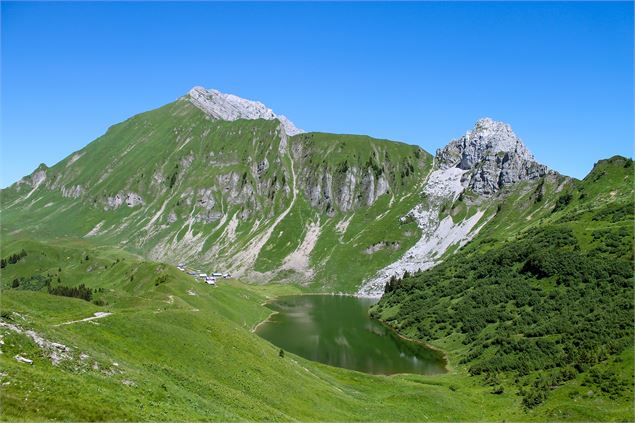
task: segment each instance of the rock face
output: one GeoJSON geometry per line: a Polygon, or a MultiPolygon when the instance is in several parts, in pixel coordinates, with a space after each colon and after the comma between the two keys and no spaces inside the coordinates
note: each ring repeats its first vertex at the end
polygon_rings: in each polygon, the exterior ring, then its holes
{"type": "Polygon", "coordinates": [[[461,137],[452,141],[442,149],[437,150],[436,161],[438,168],[445,169],[454,167],[467,171],[463,180],[467,187],[476,193],[482,195],[489,196],[499,191],[503,187],[524,180],[536,179],[550,172],[547,167],[536,162],[533,155],[516,135],[508,124],[495,121],[489,118],[483,118],[478,121],[474,128],[461,137]]]}
{"type": "Polygon", "coordinates": [[[437,150],[434,169],[428,176],[421,193],[425,200],[410,211],[407,215],[402,217],[402,224],[411,219],[415,221],[422,232],[421,238],[397,261],[380,270],[375,276],[366,280],[357,293],[363,296],[377,297],[382,296],[385,284],[393,277],[401,278],[406,271],[411,273],[427,269],[438,263],[449,248],[454,245],[462,246],[476,235],[489,219],[485,214],[485,209],[480,209],[470,217],[455,223],[451,216],[443,216],[443,204],[447,202],[453,203],[465,189],[469,189],[483,198],[494,197],[503,187],[525,180],[536,179],[552,172],[547,167],[536,162],[533,155],[514,133],[509,125],[488,118],[478,120],[474,128],[461,137],[452,141],[442,149],[437,150]]]}
{"type": "Polygon", "coordinates": [[[427,269],[435,265],[449,247],[456,245],[462,246],[479,232],[482,223],[478,225],[484,215],[484,211],[478,211],[473,215],[463,221],[454,223],[451,216],[441,217],[441,206],[448,201],[455,201],[465,188],[461,181],[467,171],[454,167],[443,169],[436,169],[429,174],[421,192],[424,201],[413,208],[407,215],[402,217],[402,224],[412,219],[421,230],[421,238],[398,260],[381,269],[371,278],[364,281],[357,294],[362,296],[379,297],[383,294],[385,285],[392,277],[401,278],[406,271],[411,273],[427,269]]]}
{"type": "Polygon", "coordinates": [[[314,168],[306,166],[300,170],[298,184],[313,208],[324,209],[328,214],[338,210],[345,212],[349,212],[362,207],[373,205],[379,197],[389,192],[391,187],[384,174],[375,175],[372,169],[361,169],[356,166],[348,167],[345,171],[331,170],[324,168],[314,168]]]}
{"type": "Polygon", "coordinates": [[[62,187],[61,190],[62,196],[68,198],[78,198],[83,194],[85,190],[84,189],[81,185],[74,185],[76,186],[66,187],[62,187]]]}
{"type": "Polygon", "coordinates": [[[288,119],[284,116],[280,115],[276,115],[273,111],[260,102],[247,100],[231,94],[225,94],[213,89],[208,90],[199,86],[191,88],[187,95],[188,100],[212,118],[229,121],[234,121],[240,119],[249,119],[247,120],[262,119],[269,120],[278,119],[287,135],[291,136],[305,132],[298,128],[288,119]]]}
{"type": "Polygon", "coordinates": [[[321,210],[332,216],[338,211],[346,213],[375,204],[383,195],[398,195],[418,182],[415,172],[423,168],[423,160],[427,154],[416,147],[409,150],[410,155],[403,156],[398,160],[388,152],[383,142],[377,143],[363,137],[346,135],[326,137],[322,134],[308,133],[293,138],[291,155],[296,166],[297,181],[298,187],[304,195],[311,207],[321,210]],[[357,150],[343,155],[341,148],[347,143],[354,145],[369,145],[370,149],[361,154],[357,150]]]}

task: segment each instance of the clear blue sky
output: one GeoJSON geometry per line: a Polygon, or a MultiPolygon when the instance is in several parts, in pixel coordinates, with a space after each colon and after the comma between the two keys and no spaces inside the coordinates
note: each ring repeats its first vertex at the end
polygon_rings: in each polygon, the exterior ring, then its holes
{"type": "Polygon", "coordinates": [[[565,174],[583,178],[596,160],[616,154],[633,156],[633,3],[270,3],[2,3],[2,117],[2,165],[0,186],[5,186],[28,174],[40,163],[53,164],[102,134],[109,126],[132,115],[171,102],[197,84],[261,101],[307,130],[365,134],[417,144],[431,152],[467,131],[479,117],[487,116],[510,123],[540,161],[565,174]]]}

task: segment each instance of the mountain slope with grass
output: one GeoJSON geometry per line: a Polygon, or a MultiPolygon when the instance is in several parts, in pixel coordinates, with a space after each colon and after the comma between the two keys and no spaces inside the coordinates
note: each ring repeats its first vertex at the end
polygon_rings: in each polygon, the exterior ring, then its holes
{"type": "MultiPolygon", "coordinates": [[[[208,286],[168,265],[147,261],[117,249],[97,247],[86,241],[42,242],[16,238],[3,245],[9,259],[0,271],[2,289],[0,394],[3,420],[61,419],[72,420],[198,420],[242,421],[246,420],[367,421],[454,421],[458,420],[513,421],[568,419],[600,420],[625,418],[626,412],[602,393],[588,399],[585,392],[573,401],[568,400],[570,391],[581,391],[565,387],[545,401],[554,408],[523,409],[521,397],[509,391],[494,395],[494,388],[469,375],[451,354],[452,372],[436,376],[407,375],[375,376],[315,363],[287,352],[282,358],[278,349],[252,332],[252,328],[272,311],[261,304],[273,296],[303,292],[289,284],[249,285],[236,280],[221,281],[217,287],[208,286]]],[[[632,354],[621,355],[623,361],[612,360],[597,374],[604,386],[612,386],[605,376],[616,366],[627,366],[632,360],[632,354]]]]}
{"type": "Polygon", "coordinates": [[[364,136],[311,133],[301,133],[261,104],[231,96],[222,97],[212,92],[205,102],[191,93],[159,109],[137,115],[110,128],[104,135],[50,168],[44,165],[2,192],[3,234],[30,234],[47,239],[67,237],[89,239],[95,244],[117,246],[155,260],[196,265],[209,265],[257,281],[287,280],[309,284],[324,290],[354,291],[359,280],[398,257],[415,242],[418,232],[416,225],[400,225],[398,219],[415,205],[421,181],[430,168],[432,157],[418,147],[364,136]],[[334,258],[353,254],[361,259],[360,267],[348,268],[334,258]],[[365,250],[384,242],[391,246],[365,255],[365,250]]]}
{"type": "Polygon", "coordinates": [[[497,204],[522,187],[539,185],[547,192],[562,183],[557,174],[538,164],[508,125],[488,119],[479,120],[473,129],[438,151],[434,158],[419,147],[363,136],[303,132],[285,118],[260,103],[197,87],[176,101],[112,126],[104,135],[50,168],[43,164],[30,175],[2,191],[2,233],[28,235],[48,239],[70,238],[87,239],[98,245],[119,247],[151,259],[177,264],[181,262],[230,272],[254,282],[282,281],[300,283],[317,291],[359,293],[378,297],[390,278],[430,267],[475,236],[490,220],[497,204]]]}
{"type": "MultiPolygon", "coordinates": [[[[569,182],[558,192],[548,214],[543,214],[533,223],[526,222],[512,230],[506,223],[517,208],[502,203],[501,213],[508,216],[492,220],[470,244],[432,269],[391,281],[382,300],[371,310],[374,316],[383,320],[406,336],[423,340],[450,352],[461,369],[492,388],[493,393],[512,392],[522,399],[523,406],[527,411],[539,410],[554,418],[595,419],[585,414],[601,401],[612,402],[617,419],[632,420],[633,372],[633,213],[633,161],[617,156],[598,162],[585,180],[569,182]],[[559,404],[564,400],[572,404],[564,415],[559,404]]],[[[533,192],[534,202],[543,203],[546,197],[533,192]]]]}

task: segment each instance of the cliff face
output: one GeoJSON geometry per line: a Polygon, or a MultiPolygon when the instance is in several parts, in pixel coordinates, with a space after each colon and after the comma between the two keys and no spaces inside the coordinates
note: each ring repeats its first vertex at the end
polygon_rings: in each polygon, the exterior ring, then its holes
{"type": "Polygon", "coordinates": [[[421,172],[430,154],[417,147],[363,136],[310,133],[299,135],[293,138],[292,156],[298,170],[298,185],[312,207],[319,209],[332,216],[337,212],[348,212],[373,205],[382,195],[399,196],[408,193],[423,177],[421,172]]]}
{"type": "Polygon", "coordinates": [[[547,167],[536,162],[533,155],[507,124],[487,118],[483,118],[478,121],[473,129],[469,131],[463,136],[450,142],[447,146],[437,151],[436,158],[437,167],[444,169],[455,167],[465,171],[464,180],[466,187],[480,195],[491,196],[504,187],[520,181],[540,178],[550,172],[547,167]]]}

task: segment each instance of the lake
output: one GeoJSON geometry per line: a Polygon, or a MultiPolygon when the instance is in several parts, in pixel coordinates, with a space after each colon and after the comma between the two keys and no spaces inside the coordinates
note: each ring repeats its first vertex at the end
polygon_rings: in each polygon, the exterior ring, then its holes
{"type": "Polygon", "coordinates": [[[368,314],[369,307],[377,301],[376,299],[334,295],[299,295],[281,297],[266,305],[276,313],[256,328],[256,333],[263,338],[286,351],[292,352],[308,359],[339,367],[375,374],[415,373],[428,375],[446,373],[445,360],[442,353],[428,348],[421,344],[405,340],[379,322],[370,318],[368,314]]]}

